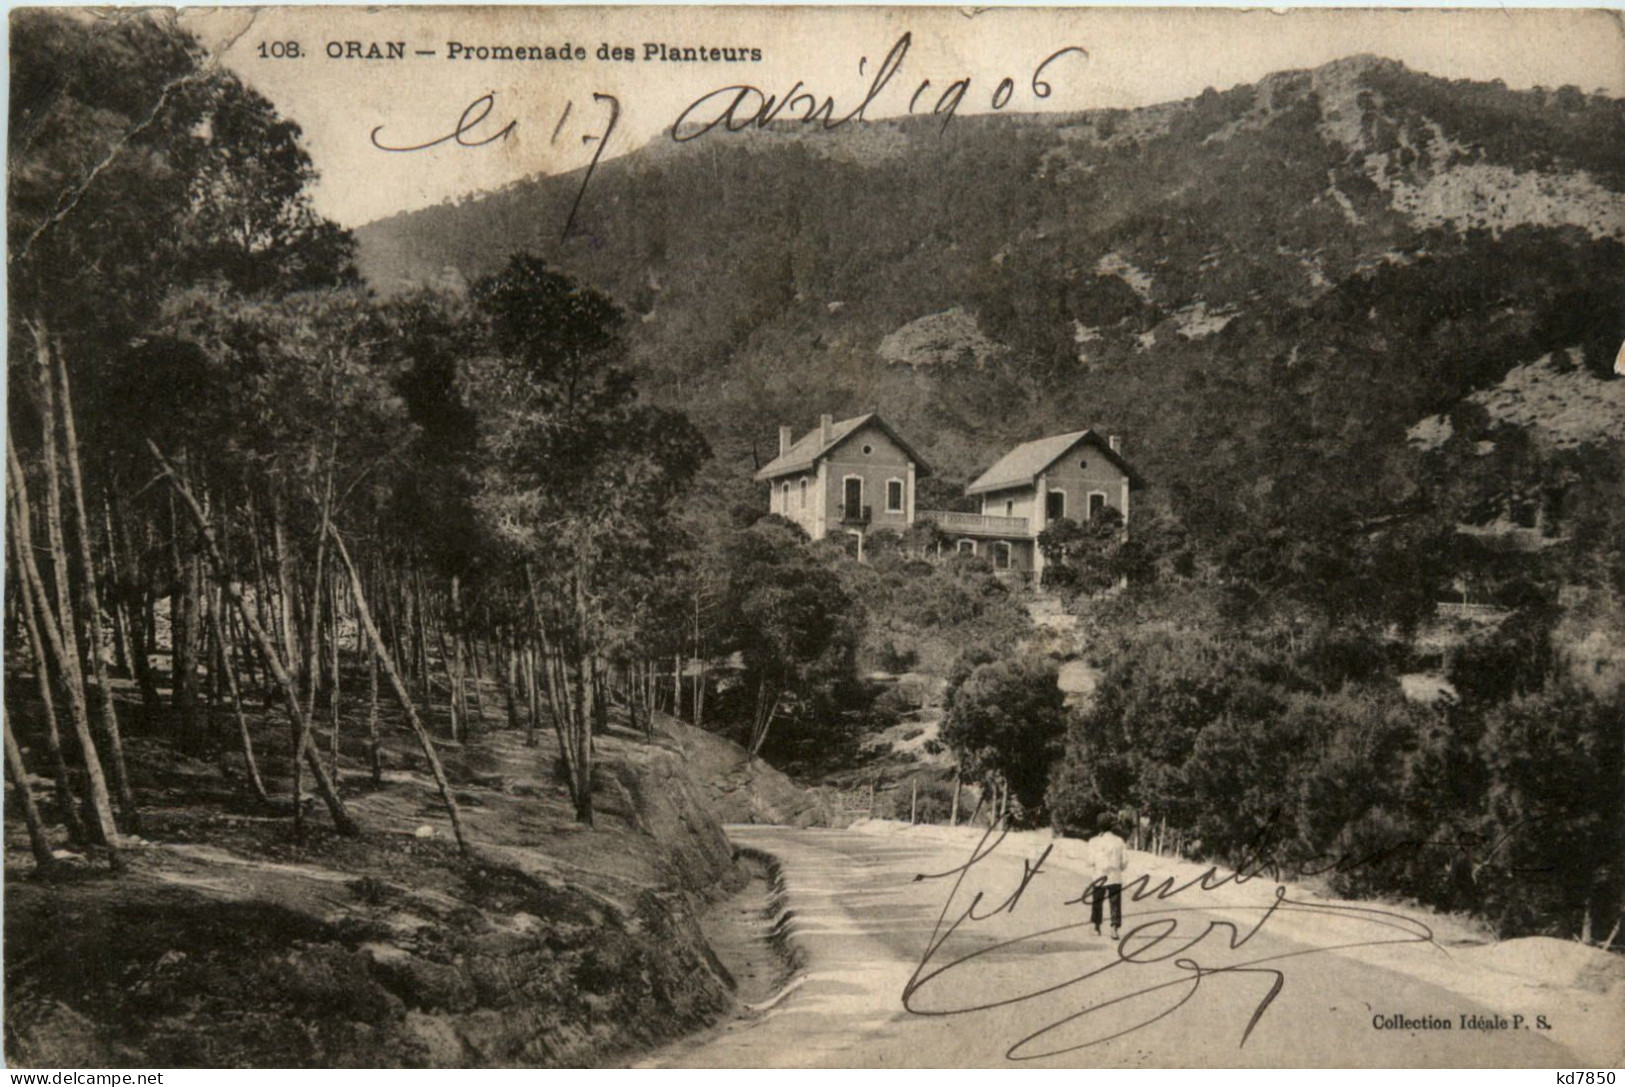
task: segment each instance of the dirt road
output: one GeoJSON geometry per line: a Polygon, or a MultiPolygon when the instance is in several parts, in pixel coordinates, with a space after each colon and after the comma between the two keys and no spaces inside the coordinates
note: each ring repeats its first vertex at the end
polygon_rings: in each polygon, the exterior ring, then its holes
{"type": "Polygon", "coordinates": [[[1619,996],[1560,991],[1481,968],[1468,948],[1430,941],[1429,926],[1399,910],[1324,900],[1259,879],[1204,888],[1197,866],[1132,853],[1127,879],[1146,873],[1178,893],[1126,902],[1122,942],[1095,935],[1077,898],[1088,881],[1082,843],[1032,834],[1011,835],[958,875],[977,850],[979,830],[906,827],[843,831],[731,826],[730,838],[780,858],[795,937],[807,958],[804,974],[774,1005],[658,1056],[659,1063],[688,1066],[1001,1066],[1013,1061],[1044,1066],[1585,1066],[1618,1047],[1619,996]]]}

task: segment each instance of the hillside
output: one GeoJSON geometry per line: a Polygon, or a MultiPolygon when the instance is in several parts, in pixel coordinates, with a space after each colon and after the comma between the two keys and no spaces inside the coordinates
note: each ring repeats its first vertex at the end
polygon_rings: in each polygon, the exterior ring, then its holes
{"type": "Polygon", "coordinates": [[[1513,92],[1500,85],[1442,81],[1377,58],[1359,57],[1157,107],[1048,116],[885,121],[835,133],[774,130],[653,146],[603,166],[585,200],[578,233],[561,244],[556,233],[578,177],[534,178],[500,192],[371,224],[358,232],[365,275],[386,293],[413,283],[465,281],[489,271],[520,243],[611,294],[630,310],[632,348],[655,397],[684,406],[707,432],[730,479],[773,445],[775,425],[879,405],[917,443],[949,492],[1010,440],[1085,423],[1127,435],[1135,462],[1168,493],[1208,492],[1288,484],[1282,449],[1311,453],[1316,477],[1371,478],[1411,425],[1556,349],[1577,348],[1590,374],[1607,374],[1620,337],[1625,280],[1625,103],[1573,90],[1513,92]]]}
{"type": "MultiPolygon", "coordinates": [[[[597,828],[580,828],[555,779],[552,739],[528,748],[516,731],[490,732],[475,743],[440,748],[479,852],[475,860],[458,857],[421,755],[393,713],[384,713],[384,774],[374,783],[365,770],[363,709],[352,706],[336,767],[368,832],[348,840],[320,827],[303,847],[287,840],[285,815],[240,796],[228,754],[213,760],[177,749],[167,721],[140,718],[127,702],[132,769],[149,803],[141,836],[125,842],[123,873],[110,874],[60,840],[56,876],[31,878],[18,804],[7,804],[5,936],[9,947],[29,949],[6,959],[5,1057],[20,1065],[473,1067],[585,1065],[614,1062],[717,1021],[753,990],[713,948],[727,944],[731,930],[714,919],[729,910],[759,917],[766,897],[721,831],[717,818],[794,817],[811,799],[729,742],[663,717],[654,743],[620,727],[598,738],[602,794],[597,828]]],[[[40,748],[38,703],[13,692],[6,708],[30,753],[40,748]]],[[[285,789],[272,721],[250,714],[272,790],[285,789]]],[[[16,693],[34,684],[10,672],[16,693]]]]}

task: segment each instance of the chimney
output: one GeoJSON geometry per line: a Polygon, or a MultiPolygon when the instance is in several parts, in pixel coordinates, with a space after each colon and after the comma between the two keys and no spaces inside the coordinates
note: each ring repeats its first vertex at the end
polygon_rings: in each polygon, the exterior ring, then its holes
{"type": "Polygon", "coordinates": [[[829,414],[822,414],[820,417],[820,431],[821,445],[827,446],[832,439],[833,421],[833,416],[829,414]]]}
{"type": "Polygon", "coordinates": [[[781,426],[779,429],[779,455],[782,456],[788,452],[793,442],[793,432],[791,428],[787,426],[781,426]]]}
{"type": "Polygon", "coordinates": [[[1112,452],[1120,455],[1122,451],[1122,440],[1120,436],[1111,434],[1108,438],[1108,445],[1112,452]]]}

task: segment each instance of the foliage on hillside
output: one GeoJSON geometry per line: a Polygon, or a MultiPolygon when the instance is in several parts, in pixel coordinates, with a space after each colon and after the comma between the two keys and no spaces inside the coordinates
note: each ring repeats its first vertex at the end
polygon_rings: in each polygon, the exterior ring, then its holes
{"type": "Polygon", "coordinates": [[[931,485],[947,497],[1016,440],[1087,425],[1129,436],[1128,455],[1154,484],[1149,500],[1208,557],[1239,534],[1312,536],[1391,515],[1411,497],[1405,430],[1548,352],[1573,348],[1591,375],[1606,376],[1625,327],[1625,213],[1610,233],[1513,218],[1492,231],[1413,217],[1396,203],[1395,184],[1417,188],[1469,165],[1519,171],[1535,181],[1586,175],[1616,191],[1625,168],[1622,103],[1573,91],[1541,92],[1439,80],[1375,58],[1356,58],[1152,109],[1019,119],[961,117],[945,130],[907,120],[882,122],[901,152],[830,154],[843,135],[770,133],[634,154],[602,167],[585,202],[580,235],[561,242],[551,233],[577,178],[529,180],[495,194],[378,223],[359,231],[363,269],[384,290],[453,267],[472,278],[518,237],[629,305],[630,356],[651,397],[684,405],[713,445],[721,474],[743,475],[773,449],[776,424],[807,425],[810,402],[836,413],[880,407],[937,469],[931,485]],[[945,313],[925,366],[888,363],[898,332],[945,313]]]}
{"type": "Polygon", "coordinates": [[[1482,912],[1508,933],[1603,934],[1619,915],[1625,872],[1620,865],[1625,794],[1621,787],[1621,691],[1594,696],[1554,672],[1552,656],[1531,652],[1529,628],[1509,626],[1457,662],[1450,675],[1461,702],[1419,706],[1403,698],[1397,678],[1408,658],[1407,647],[1324,628],[1214,622],[1188,626],[1118,625],[1094,703],[1069,729],[1065,753],[1052,770],[1047,800],[1059,825],[1088,827],[1097,812],[1129,808],[1195,853],[1262,871],[1327,877],[1339,893],[1399,895],[1446,909],[1482,912]]]}

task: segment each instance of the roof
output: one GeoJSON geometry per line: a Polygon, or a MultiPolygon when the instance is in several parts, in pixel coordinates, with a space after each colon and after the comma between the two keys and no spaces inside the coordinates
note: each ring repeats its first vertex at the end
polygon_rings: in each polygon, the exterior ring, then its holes
{"type": "Polygon", "coordinates": [[[1020,444],[1004,455],[969,486],[964,493],[972,495],[1031,484],[1045,470],[1079,444],[1088,441],[1128,476],[1131,486],[1144,486],[1143,481],[1130,465],[1103,439],[1091,430],[1084,430],[1042,438],[1020,444]]]}
{"type": "Polygon", "coordinates": [[[875,424],[915,462],[917,476],[926,476],[931,470],[912,447],[888,424],[877,413],[872,412],[832,423],[829,442],[822,441],[821,427],[815,428],[791,445],[789,449],[756,472],[754,479],[758,481],[769,480],[780,476],[809,470],[867,424],[875,424]]]}

